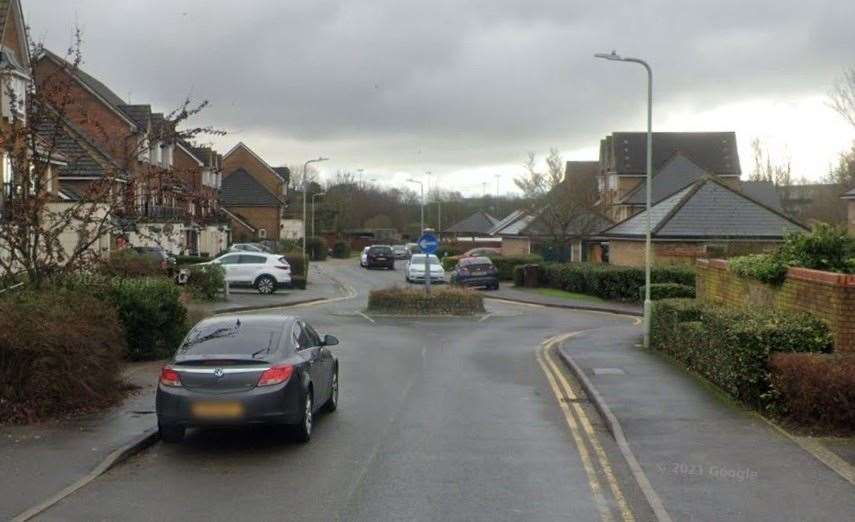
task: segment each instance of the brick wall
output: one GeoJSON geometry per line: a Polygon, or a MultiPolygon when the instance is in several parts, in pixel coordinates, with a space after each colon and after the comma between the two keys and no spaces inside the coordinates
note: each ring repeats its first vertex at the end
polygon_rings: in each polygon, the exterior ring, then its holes
{"type": "MultiPolygon", "coordinates": [[[[228,210],[237,214],[247,221],[258,230],[262,228],[266,230],[266,239],[277,241],[280,239],[280,222],[279,211],[277,207],[228,207],[228,210]]],[[[253,237],[247,229],[238,223],[232,223],[231,228],[234,240],[249,241],[256,241],[259,237],[253,237]]]]}
{"type": "MultiPolygon", "coordinates": [[[[741,241],[727,242],[699,242],[653,241],[653,262],[658,265],[694,264],[697,259],[706,257],[710,255],[721,255],[725,257],[763,252],[775,247],[777,242],[768,241],[762,242],[741,241]]],[[[616,265],[633,266],[639,267],[644,265],[644,241],[612,240],[609,243],[609,262],[616,265]]]]}
{"type": "Polygon", "coordinates": [[[530,240],[527,238],[512,238],[506,237],[502,239],[502,254],[506,256],[528,255],[531,252],[530,247],[530,240]]]}
{"type": "Polygon", "coordinates": [[[728,306],[748,306],[756,308],[775,308],[788,311],[809,312],[825,321],[831,329],[834,339],[836,351],[855,352],[855,276],[800,268],[789,268],[785,282],[780,287],[738,277],[729,271],[727,261],[718,259],[710,260],[702,259],[697,261],[697,297],[703,301],[728,306]]]}
{"type": "Polygon", "coordinates": [[[848,228],[849,234],[855,236],[855,199],[851,199],[847,201],[848,211],[848,228]]]}
{"type": "Polygon", "coordinates": [[[283,187],[284,183],[262,163],[255,156],[255,155],[243,146],[237,148],[224,158],[223,175],[226,177],[238,169],[243,169],[272,193],[278,197],[284,198],[283,191],[283,187]]]}

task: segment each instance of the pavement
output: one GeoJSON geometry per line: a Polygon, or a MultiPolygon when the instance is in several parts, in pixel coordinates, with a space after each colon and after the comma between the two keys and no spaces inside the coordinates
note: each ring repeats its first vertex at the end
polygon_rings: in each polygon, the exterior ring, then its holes
{"type": "MultiPolygon", "coordinates": [[[[564,342],[560,350],[580,367],[619,422],[632,450],[674,520],[748,520],[752,521],[811,520],[851,520],[855,509],[855,486],[802,448],[798,443],[755,414],[728,400],[660,354],[641,349],[638,327],[617,325],[611,328],[584,331],[564,342]]],[[[851,442],[841,446],[851,448],[851,442]]]]}

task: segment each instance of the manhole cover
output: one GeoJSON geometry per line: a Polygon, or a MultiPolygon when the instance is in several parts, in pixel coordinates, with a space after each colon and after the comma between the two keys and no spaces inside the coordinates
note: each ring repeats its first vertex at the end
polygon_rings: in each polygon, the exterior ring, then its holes
{"type": "Polygon", "coordinates": [[[593,371],[594,375],[623,375],[626,373],[622,369],[618,368],[594,368],[593,371]]]}

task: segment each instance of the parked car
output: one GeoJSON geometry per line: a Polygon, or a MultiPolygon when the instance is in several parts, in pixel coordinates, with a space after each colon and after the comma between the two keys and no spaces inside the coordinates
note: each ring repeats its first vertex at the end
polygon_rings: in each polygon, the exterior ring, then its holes
{"type": "Polygon", "coordinates": [[[390,270],[394,270],[394,266],[395,258],[391,247],[386,245],[373,245],[368,248],[365,254],[365,268],[373,268],[375,267],[386,268],[390,270]]]}
{"type": "Polygon", "coordinates": [[[220,265],[224,268],[226,281],[233,286],[247,286],[256,288],[260,294],[272,294],[276,289],[291,284],[291,268],[286,258],[277,254],[273,254],[249,252],[230,252],[201,265],[216,264],[220,265]]]}
{"type": "Polygon", "coordinates": [[[370,248],[370,246],[366,246],[362,251],[360,257],[360,266],[364,268],[365,267],[367,266],[367,255],[368,251],[370,248]]]}
{"type": "Polygon", "coordinates": [[[450,283],[461,286],[484,287],[489,290],[499,290],[499,284],[498,271],[489,258],[485,257],[466,257],[459,260],[450,275],[450,283]]]}
{"type": "Polygon", "coordinates": [[[312,433],[314,414],[321,409],[331,412],[337,409],[339,394],[339,362],[329,348],[340,343],[333,335],[320,336],[306,321],[296,317],[269,314],[239,316],[233,315],[217,316],[203,320],[191,329],[170,362],[162,368],[156,394],[156,412],[161,439],[169,444],[183,441],[187,427],[240,426],[259,424],[292,425],[299,442],[309,442],[312,433]]]}
{"type": "Polygon", "coordinates": [[[482,247],[480,248],[470,249],[460,256],[461,258],[474,257],[482,257],[501,256],[501,250],[499,249],[482,247]]]}
{"type": "Polygon", "coordinates": [[[229,251],[232,252],[251,252],[268,253],[273,254],[272,250],[262,244],[258,243],[235,243],[230,246],[229,251]]]}
{"type": "Polygon", "coordinates": [[[163,248],[154,246],[155,247],[132,247],[132,250],[141,256],[153,259],[160,264],[161,268],[169,274],[171,275],[176,269],[176,258],[165,251],[163,248]]]}
{"type": "MultiPolygon", "coordinates": [[[[426,281],[425,262],[425,254],[415,254],[411,256],[406,268],[405,281],[412,283],[423,283],[426,281]]],[[[430,254],[428,257],[430,270],[429,275],[431,282],[441,283],[445,281],[445,273],[440,261],[436,255],[430,254]]]]}
{"type": "Polygon", "coordinates": [[[409,251],[411,255],[414,254],[418,254],[422,253],[420,248],[417,243],[408,243],[407,242],[406,247],[409,251]]]}
{"type": "Polygon", "coordinates": [[[404,260],[409,259],[411,253],[409,249],[404,245],[393,245],[392,248],[393,254],[396,260],[404,260]]]}

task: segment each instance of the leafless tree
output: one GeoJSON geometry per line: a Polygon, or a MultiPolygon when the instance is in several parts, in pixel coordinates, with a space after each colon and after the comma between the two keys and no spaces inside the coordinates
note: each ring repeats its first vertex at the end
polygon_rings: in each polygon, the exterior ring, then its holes
{"type": "MultiPolygon", "coordinates": [[[[147,165],[136,169],[133,177],[127,177],[124,167],[110,168],[105,176],[90,181],[77,201],[59,203],[57,169],[77,159],[64,156],[59,149],[70,125],[69,110],[82,110],[75,105],[68,76],[58,74],[39,82],[38,88],[29,84],[23,97],[8,84],[2,86],[12,106],[18,107],[7,124],[0,125],[0,148],[8,159],[3,187],[0,229],[0,270],[4,276],[23,276],[36,287],[51,277],[88,267],[99,260],[98,246],[125,232],[125,227],[135,218],[134,195],[143,192],[154,198],[171,197],[191,201],[196,197],[180,172],[147,165]]],[[[174,143],[178,140],[190,140],[204,132],[219,132],[205,128],[176,129],[206,106],[206,101],[194,106],[188,99],[178,109],[165,117],[159,138],[165,143],[174,143]]],[[[75,74],[82,61],[79,31],[74,43],[67,51],[62,73],[75,74]]],[[[126,166],[139,161],[143,145],[127,147],[126,166]]],[[[43,51],[41,45],[33,45],[31,56],[39,56],[43,51]]],[[[31,78],[36,78],[35,59],[29,72],[31,78]]]]}
{"type": "Polygon", "coordinates": [[[593,210],[596,199],[595,179],[582,176],[578,177],[565,177],[565,163],[556,149],[552,149],[546,157],[546,170],[542,172],[537,167],[537,159],[535,153],[530,153],[528,159],[524,165],[527,171],[526,175],[515,180],[515,184],[523,193],[528,203],[528,211],[532,216],[536,216],[535,220],[556,245],[565,245],[573,238],[583,239],[596,232],[603,222],[603,218],[593,210]]]}
{"type": "Polygon", "coordinates": [[[829,95],[829,105],[855,128],[855,66],[845,71],[835,82],[829,95]]]}
{"type": "Polygon", "coordinates": [[[782,163],[773,162],[771,154],[763,145],[759,138],[756,138],[751,142],[753,163],[753,169],[749,177],[750,181],[764,181],[771,182],[778,187],[785,187],[792,184],[791,161],[788,154],[782,163]]]}

